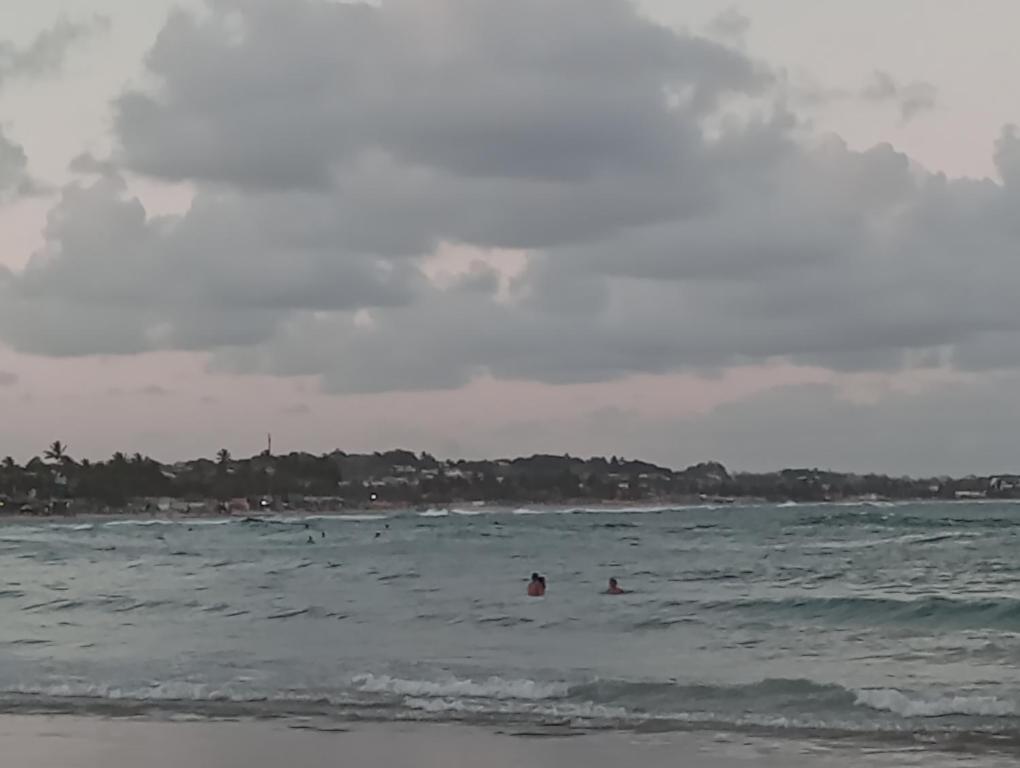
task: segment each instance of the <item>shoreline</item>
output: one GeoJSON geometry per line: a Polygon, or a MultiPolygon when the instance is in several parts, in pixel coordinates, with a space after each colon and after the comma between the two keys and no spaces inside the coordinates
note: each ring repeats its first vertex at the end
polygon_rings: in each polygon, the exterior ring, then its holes
{"type": "Polygon", "coordinates": [[[949,768],[964,760],[976,768],[1000,768],[1015,765],[1015,756],[818,740],[797,740],[725,733],[555,733],[547,730],[422,723],[338,724],[313,720],[279,721],[201,721],[85,718],[76,716],[0,715],[0,734],[8,764],[21,768],[184,768],[207,765],[253,768],[322,768],[335,765],[398,768],[458,765],[491,768],[615,768],[624,763],[648,768],[740,768],[747,765],[768,768],[840,768],[910,766],[949,768]]]}
{"type": "MultiPolygon", "coordinates": [[[[663,499],[631,504],[602,500],[568,502],[552,504],[543,503],[453,502],[422,507],[393,504],[329,510],[303,509],[271,510],[255,510],[244,513],[227,513],[215,511],[188,514],[170,511],[133,511],[30,514],[19,512],[7,514],[0,511],[0,522],[21,523],[45,521],[75,521],[83,524],[128,521],[183,523],[190,521],[284,522],[288,520],[327,519],[373,520],[403,515],[429,516],[429,512],[446,512],[457,516],[456,508],[467,506],[476,514],[514,514],[521,510],[537,510],[554,514],[589,510],[597,512],[646,513],[702,509],[751,508],[764,506],[775,507],[846,507],[873,506],[878,508],[911,505],[935,506],[1020,505],[1020,499],[872,499],[868,498],[805,502],[783,501],[776,502],[752,497],[722,501],[705,500],[683,501],[663,499]]],[[[469,518],[471,513],[459,513],[469,518]]]]}

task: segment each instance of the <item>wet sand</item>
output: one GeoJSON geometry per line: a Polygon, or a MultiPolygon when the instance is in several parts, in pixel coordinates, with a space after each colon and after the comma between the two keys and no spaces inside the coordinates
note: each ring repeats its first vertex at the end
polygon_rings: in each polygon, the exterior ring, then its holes
{"type": "Polygon", "coordinates": [[[916,749],[904,750],[871,748],[858,744],[827,744],[805,741],[774,740],[740,735],[675,733],[647,735],[616,733],[568,736],[537,733],[500,732],[464,726],[403,724],[339,726],[296,722],[182,722],[86,719],[68,717],[0,716],[0,740],[5,768],[280,768],[567,768],[741,768],[748,765],[763,768],[858,768],[862,766],[969,766],[984,768],[1015,766],[1015,757],[939,753],[916,749]]]}

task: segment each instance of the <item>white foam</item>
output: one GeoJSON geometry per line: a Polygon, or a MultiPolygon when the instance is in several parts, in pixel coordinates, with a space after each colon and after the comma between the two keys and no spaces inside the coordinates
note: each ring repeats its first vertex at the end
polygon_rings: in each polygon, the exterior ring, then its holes
{"type": "Polygon", "coordinates": [[[383,675],[364,674],[354,677],[352,681],[360,691],[370,693],[387,693],[422,698],[463,697],[507,700],[514,699],[535,701],[565,697],[570,687],[564,683],[543,683],[525,679],[509,680],[497,677],[491,677],[483,681],[476,681],[453,678],[435,681],[421,680],[409,680],[383,675]]]}
{"type": "Polygon", "coordinates": [[[344,699],[325,696],[302,691],[264,691],[236,685],[244,682],[246,678],[238,678],[233,682],[227,682],[221,688],[208,684],[183,681],[166,681],[138,687],[126,687],[108,684],[82,682],[47,684],[22,684],[0,690],[0,694],[14,694],[40,696],[56,699],[96,699],[135,702],[228,702],[241,703],[264,702],[272,700],[297,702],[302,703],[324,701],[339,705],[345,703],[344,699]]]}
{"type": "Polygon", "coordinates": [[[418,517],[431,518],[435,518],[446,517],[450,514],[448,510],[442,509],[431,509],[418,513],[418,517]]]}
{"type": "Polygon", "coordinates": [[[465,700],[454,698],[425,698],[408,696],[401,702],[407,708],[434,714],[444,713],[534,715],[550,718],[621,720],[631,716],[626,709],[618,707],[610,707],[589,702],[572,703],[568,702],[552,703],[539,703],[516,701],[484,702],[465,700]]]}
{"type": "Polygon", "coordinates": [[[166,526],[180,524],[176,521],[164,519],[122,519],[120,520],[114,520],[103,523],[104,527],[135,526],[145,526],[162,525],[166,526]]]}
{"type": "Polygon", "coordinates": [[[178,520],[174,522],[179,525],[198,526],[218,526],[229,525],[238,521],[236,519],[218,518],[211,518],[196,519],[188,518],[190,519],[178,520]]]}
{"type": "Polygon", "coordinates": [[[594,507],[589,507],[577,508],[570,511],[581,514],[623,514],[660,513],[677,510],[677,506],[641,506],[607,507],[598,506],[594,507]]]}
{"type": "Polygon", "coordinates": [[[519,508],[514,510],[512,514],[517,515],[543,515],[550,514],[552,510],[528,508],[519,508]]]}
{"type": "Polygon", "coordinates": [[[857,692],[856,705],[868,707],[872,709],[891,712],[906,717],[939,717],[951,715],[966,715],[1004,717],[1020,714],[1020,708],[1017,703],[990,696],[949,696],[930,698],[912,698],[895,689],[865,689],[857,692]]]}
{"type": "Polygon", "coordinates": [[[248,697],[226,690],[218,690],[205,684],[175,681],[155,684],[148,687],[128,688],[96,683],[64,683],[48,685],[21,685],[10,688],[7,692],[30,695],[39,695],[57,698],[96,698],[116,700],[157,701],[209,701],[222,700],[245,701],[248,697]]]}
{"type": "Polygon", "coordinates": [[[125,519],[113,520],[102,523],[103,527],[137,526],[147,527],[156,525],[165,526],[216,526],[229,525],[237,522],[238,518],[185,518],[177,519],[153,518],[151,519],[125,519]]]}

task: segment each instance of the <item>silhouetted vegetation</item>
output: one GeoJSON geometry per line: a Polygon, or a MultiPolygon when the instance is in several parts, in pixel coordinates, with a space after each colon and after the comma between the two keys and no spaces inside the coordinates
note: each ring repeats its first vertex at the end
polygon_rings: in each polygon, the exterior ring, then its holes
{"type": "Polygon", "coordinates": [[[666,501],[681,503],[707,500],[722,503],[743,498],[771,501],[823,502],[866,498],[901,499],[1020,498],[1020,476],[915,479],[841,473],[816,469],[789,469],[768,473],[730,473],[723,465],[711,461],[677,471],[650,463],[616,457],[583,459],[567,455],[544,455],[498,460],[439,460],[429,454],[398,450],[369,454],[350,454],[340,451],[322,455],[297,453],[275,456],[267,453],[235,460],[227,449],[220,450],[214,460],[202,458],[168,465],[138,454],[130,458],[119,452],[104,462],[76,461],[65,444],[56,440],[43,454],[22,466],[9,457],[0,462],[0,502],[6,512],[59,512],[75,510],[157,509],[173,500],[178,510],[208,511],[242,498],[257,506],[335,509],[373,504],[426,505],[479,501],[501,503],[641,502],[666,501]]]}

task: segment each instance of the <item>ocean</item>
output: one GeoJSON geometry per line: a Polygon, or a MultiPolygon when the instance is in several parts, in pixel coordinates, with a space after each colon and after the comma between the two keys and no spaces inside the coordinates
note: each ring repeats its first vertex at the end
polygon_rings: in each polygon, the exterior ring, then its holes
{"type": "Polygon", "coordinates": [[[1020,505],[991,503],[938,504],[754,505],[636,510],[469,507],[332,517],[268,517],[263,520],[10,520],[0,525],[0,712],[155,718],[277,718],[324,721],[451,721],[503,727],[590,730],[739,732],[976,750],[1020,750],[1020,505]],[[549,592],[539,599],[525,597],[531,572],[546,575],[549,592]],[[603,593],[611,575],[630,593],[615,597],[603,593]]]}

